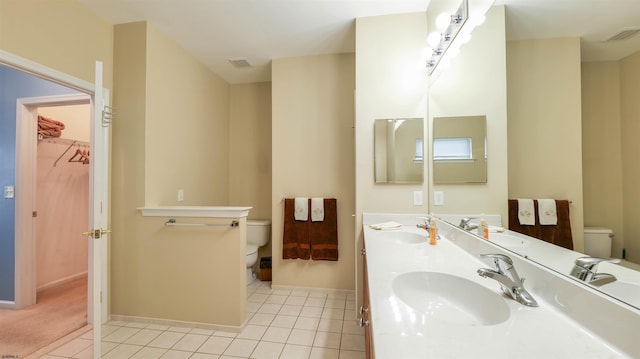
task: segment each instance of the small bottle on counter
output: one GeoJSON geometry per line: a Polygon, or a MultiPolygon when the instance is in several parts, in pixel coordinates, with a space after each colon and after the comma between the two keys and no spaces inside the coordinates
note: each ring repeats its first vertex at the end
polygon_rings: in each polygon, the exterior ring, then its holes
{"type": "Polygon", "coordinates": [[[429,241],[430,245],[436,245],[437,243],[437,232],[436,223],[433,216],[431,216],[429,230],[429,241]]]}
{"type": "Polygon", "coordinates": [[[480,224],[479,229],[478,227],[480,233],[478,234],[482,235],[483,238],[488,239],[489,239],[489,229],[484,218],[482,218],[480,224]]]}

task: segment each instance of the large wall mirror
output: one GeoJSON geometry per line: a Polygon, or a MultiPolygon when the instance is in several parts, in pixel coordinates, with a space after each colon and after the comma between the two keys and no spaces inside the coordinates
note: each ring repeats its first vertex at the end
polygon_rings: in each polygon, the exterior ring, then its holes
{"type": "Polygon", "coordinates": [[[433,121],[433,176],[435,184],[458,183],[487,183],[487,167],[486,116],[462,116],[460,117],[435,117],[433,121]]]}
{"type": "Polygon", "coordinates": [[[424,170],[424,134],[422,118],[398,118],[394,119],[376,119],[374,125],[374,149],[375,183],[422,183],[424,170]]]}
{"type": "MultiPolygon", "coordinates": [[[[507,225],[507,187],[515,199],[521,193],[540,193],[541,198],[568,198],[575,202],[570,209],[577,225],[572,231],[574,238],[583,237],[583,225],[614,228],[613,256],[619,256],[623,244],[629,252],[639,243],[632,229],[622,224],[623,220],[636,213],[634,208],[622,206],[622,198],[632,198],[634,186],[622,186],[625,167],[620,143],[626,139],[633,143],[634,136],[620,137],[619,133],[634,133],[620,130],[627,123],[620,103],[634,103],[622,100],[638,94],[639,87],[625,71],[640,68],[640,56],[638,51],[618,61],[590,61],[581,63],[579,41],[574,38],[575,50],[561,55],[562,61],[548,57],[549,49],[565,49],[565,39],[542,39],[505,42],[505,10],[497,6],[488,11],[486,23],[474,30],[473,36],[447,71],[431,84],[429,91],[429,115],[432,119],[466,115],[483,114],[487,116],[488,152],[491,158],[487,171],[489,178],[485,185],[440,186],[434,179],[436,190],[446,191],[447,203],[442,207],[433,207],[433,212],[450,213],[502,213],[503,225],[507,225]],[[575,166],[566,165],[576,162],[562,153],[569,146],[582,149],[576,157],[583,169],[574,175],[575,166]],[[575,89],[558,99],[550,98],[548,91],[557,87],[575,89]],[[539,111],[560,119],[531,126],[539,111]],[[552,150],[542,153],[526,150],[543,141],[552,150]],[[562,177],[548,176],[551,161],[560,164],[551,172],[562,172],[562,177]],[[606,148],[618,148],[609,154],[611,161],[600,161],[606,148]],[[578,142],[568,142],[566,132],[578,133],[578,142]],[[579,76],[556,77],[557,73],[567,74],[569,69],[579,76]],[[602,100],[603,96],[615,94],[610,102],[602,100]],[[508,121],[506,107],[507,93],[510,100],[508,121]],[[615,247],[616,237],[624,237],[624,241],[615,247]],[[505,83],[514,84],[507,90],[500,90],[505,83]],[[602,189],[617,188],[615,195],[602,189]],[[522,180],[530,189],[520,190],[522,180]],[[530,173],[542,173],[541,181],[530,173]],[[581,194],[572,195],[575,186],[581,194]],[[489,209],[478,210],[477,203],[489,209]],[[455,205],[451,207],[452,198],[456,199],[455,205]],[[584,197],[584,215],[581,207],[584,197]]],[[[630,301],[621,291],[639,298],[638,272],[615,267],[639,268],[636,264],[628,261],[619,264],[603,263],[598,270],[604,272],[616,270],[617,281],[592,288],[639,308],[640,300],[630,301]]],[[[574,260],[557,263],[558,257],[546,252],[533,253],[530,246],[515,246],[513,241],[502,247],[569,277],[574,260]]],[[[434,164],[434,177],[439,172],[434,164]]]]}

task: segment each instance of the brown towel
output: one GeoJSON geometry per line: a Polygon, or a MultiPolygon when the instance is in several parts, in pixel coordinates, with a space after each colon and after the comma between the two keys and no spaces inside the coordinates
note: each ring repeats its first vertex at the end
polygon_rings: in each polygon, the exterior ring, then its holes
{"type": "Polygon", "coordinates": [[[296,221],[294,217],[294,209],[295,205],[293,197],[289,199],[285,199],[284,211],[283,246],[283,259],[310,259],[309,225],[310,221],[309,218],[306,222],[302,221],[296,221]]]}
{"type": "Polygon", "coordinates": [[[309,232],[311,247],[311,258],[314,260],[323,260],[338,261],[338,241],[337,218],[337,203],[336,199],[330,199],[324,198],[324,220],[316,222],[309,221],[309,232]]]}
{"type": "Polygon", "coordinates": [[[518,219],[518,201],[514,199],[509,199],[508,202],[509,229],[514,231],[558,245],[568,249],[573,249],[573,245],[570,219],[569,204],[569,200],[556,200],[556,204],[558,220],[557,225],[540,225],[538,213],[538,201],[534,200],[535,226],[521,226],[518,219]]]}

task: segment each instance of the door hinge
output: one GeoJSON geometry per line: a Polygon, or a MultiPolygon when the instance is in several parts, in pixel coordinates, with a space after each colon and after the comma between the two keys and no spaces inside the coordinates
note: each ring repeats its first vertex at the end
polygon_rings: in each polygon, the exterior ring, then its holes
{"type": "Polygon", "coordinates": [[[103,293],[101,290],[100,295],[100,303],[102,303],[103,299],[103,293]]]}
{"type": "Polygon", "coordinates": [[[114,107],[104,105],[102,112],[102,126],[105,127],[109,127],[115,117],[114,107]]]}

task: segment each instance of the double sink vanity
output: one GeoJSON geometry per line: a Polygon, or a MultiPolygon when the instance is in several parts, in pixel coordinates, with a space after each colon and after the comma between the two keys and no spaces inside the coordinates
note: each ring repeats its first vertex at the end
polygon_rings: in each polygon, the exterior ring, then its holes
{"type": "MultiPolygon", "coordinates": [[[[499,246],[446,221],[436,219],[439,237],[436,245],[429,245],[428,231],[416,226],[424,221],[415,215],[378,214],[364,214],[364,304],[361,310],[367,341],[367,357],[388,358],[625,358],[640,357],[640,346],[637,342],[640,326],[640,310],[584,284],[580,280],[551,269],[510,250],[508,246],[530,247],[537,240],[508,231],[504,233],[490,233],[490,238],[505,242],[499,246]],[[387,230],[374,230],[370,225],[389,221],[400,223],[403,227],[387,230]]],[[[579,253],[562,249],[555,259],[568,261],[567,272],[571,269],[579,253]]]]}

